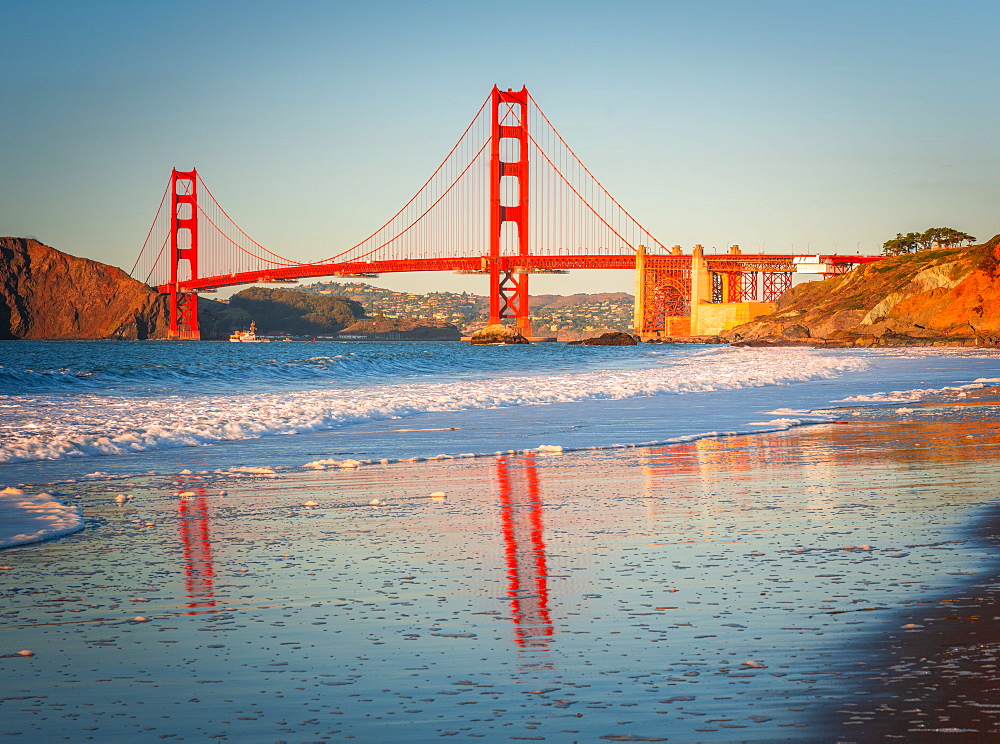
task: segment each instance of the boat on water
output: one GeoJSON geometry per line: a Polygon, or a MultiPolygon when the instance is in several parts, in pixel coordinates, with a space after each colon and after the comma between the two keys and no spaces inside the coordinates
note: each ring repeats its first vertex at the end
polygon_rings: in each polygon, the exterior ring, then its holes
{"type": "Polygon", "coordinates": [[[256,327],[254,322],[251,322],[249,330],[245,331],[236,331],[231,334],[229,340],[231,342],[245,343],[248,342],[269,342],[271,339],[263,338],[258,338],[256,334],[256,327]]]}

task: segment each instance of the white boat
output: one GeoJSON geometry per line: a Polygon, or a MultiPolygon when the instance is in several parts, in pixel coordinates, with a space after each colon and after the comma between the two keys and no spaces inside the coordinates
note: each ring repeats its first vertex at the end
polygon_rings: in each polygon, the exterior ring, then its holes
{"type": "Polygon", "coordinates": [[[256,335],[256,327],[254,322],[251,322],[249,330],[245,331],[236,331],[231,334],[229,338],[230,342],[237,342],[241,343],[250,342],[269,342],[271,339],[263,338],[258,338],[256,335]]]}

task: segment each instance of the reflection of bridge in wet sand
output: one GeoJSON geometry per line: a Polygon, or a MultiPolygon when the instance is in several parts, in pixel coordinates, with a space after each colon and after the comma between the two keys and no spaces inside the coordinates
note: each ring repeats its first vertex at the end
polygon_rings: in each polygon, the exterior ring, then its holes
{"type": "MultiPolygon", "coordinates": [[[[548,572],[543,532],[542,509],[538,472],[534,458],[530,456],[500,457],[495,462],[507,583],[507,592],[511,605],[510,613],[515,629],[514,641],[521,652],[537,652],[548,648],[554,632],[549,611],[548,572]]],[[[182,548],[185,592],[190,615],[217,612],[214,582],[215,573],[210,526],[211,515],[204,487],[199,487],[177,498],[178,528],[182,548]]]]}
{"type": "MultiPolygon", "coordinates": [[[[178,498],[179,529],[183,551],[185,579],[185,591],[189,600],[187,608],[215,608],[214,587],[215,572],[212,555],[209,525],[209,514],[204,487],[196,489],[196,495],[178,498]]],[[[216,611],[211,609],[203,609],[185,614],[197,614],[216,611]]]]}
{"type": "Polygon", "coordinates": [[[512,619],[515,627],[515,642],[521,651],[538,651],[547,649],[552,639],[553,629],[549,611],[548,572],[543,534],[542,507],[537,470],[533,456],[519,458],[498,457],[497,462],[497,474],[501,517],[512,619]]]}

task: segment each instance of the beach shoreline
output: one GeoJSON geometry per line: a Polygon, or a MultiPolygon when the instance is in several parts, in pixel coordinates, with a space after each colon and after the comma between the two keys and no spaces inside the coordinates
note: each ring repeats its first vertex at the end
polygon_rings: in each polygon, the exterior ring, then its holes
{"type": "Polygon", "coordinates": [[[242,739],[432,741],[448,734],[557,741],[611,740],[856,742],[942,735],[931,728],[994,730],[984,656],[968,654],[952,670],[965,687],[938,686],[889,711],[881,703],[914,696],[899,662],[924,657],[932,669],[956,664],[953,654],[934,660],[935,649],[976,646],[995,628],[995,620],[970,637],[966,616],[995,616],[983,596],[996,575],[996,546],[974,530],[996,511],[989,488],[1000,436],[995,389],[942,395],[898,410],[861,403],[830,424],[648,447],[570,453],[553,451],[309,471],[197,473],[103,480],[68,485],[90,519],[84,532],[43,544],[4,551],[6,654],[29,648],[35,656],[1,658],[3,733],[48,736],[97,732],[107,741],[127,741],[141,731],[192,739],[215,735],[242,739]],[[143,688],[157,689],[158,701],[142,699],[141,716],[108,717],[143,688]],[[964,699],[969,715],[945,714],[964,699]],[[464,703],[492,702],[489,712],[464,703]],[[114,502],[122,490],[135,500],[114,502]]]}

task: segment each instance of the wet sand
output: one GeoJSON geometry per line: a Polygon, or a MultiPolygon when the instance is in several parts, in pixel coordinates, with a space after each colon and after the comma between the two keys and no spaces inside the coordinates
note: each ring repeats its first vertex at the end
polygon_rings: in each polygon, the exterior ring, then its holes
{"type": "MultiPolygon", "coordinates": [[[[949,596],[910,603],[901,617],[901,628],[881,639],[881,648],[873,649],[878,660],[877,669],[862,686],[869,698],[864,702],[839,710],[850,734],[842,736],[844,742],[903,741],[918,744],[953,740],[975,742],[1000,740],[1000,601],[996,559],[992,559],[973,580],[949,596]]],[[[1000,509],[993,508],[984,520],[977,538],[991,545],[993,552],[1000,556],[1000,509]]]]}
{"type": "Polygon", "coordinates": [[[50,543],[0,552],[0,734],[32,741],[436,741],[442,738],[529,741],[831,742],[985,740],[997,735],[999,706],[994,679],[997,631],[996,462],[1000,441],[996,399],[982,391],[903,409],[859,409],[843,423],[653,448],[438,461],[315,472],[199,472],[190,462],[178,463],[178,475],[76,483],[48,489],[79,500],[90,523],[85,531],[50,543]],[[118,505],[118,492],[135,496],[118,505]]]}

